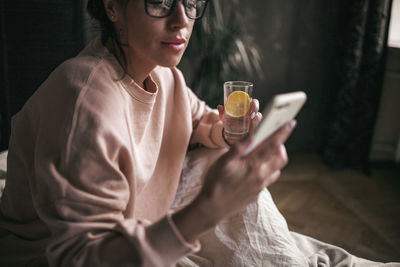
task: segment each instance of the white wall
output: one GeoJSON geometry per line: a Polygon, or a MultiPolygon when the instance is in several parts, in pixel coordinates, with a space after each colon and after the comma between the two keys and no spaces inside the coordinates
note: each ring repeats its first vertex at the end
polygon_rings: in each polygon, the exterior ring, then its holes
{"type": "Polygon", "coordinates": [[[371,149],[370,158],[373,161],[395,161],[400,162],[400,78],[400,0],[393,0],[389,32],[388,49],[385,73],[382,96],[381,97],[377,120],[371,149]]]}
{"type": "Polygon", "coordinates": [[[400,0],[392,0],[392,6],[391,19],[389,33],[389,40],[388,42],[390,47],[399,47],[400,49],[400,0]]]}
{"type": "Polygon", "coordinates": [[[387,56],[387,61],[382,94],[378,114],[371,150],[370,159],[373,161],[395,161],[400,162],[400,48],[394,47],[390,47],[387,56]]]}

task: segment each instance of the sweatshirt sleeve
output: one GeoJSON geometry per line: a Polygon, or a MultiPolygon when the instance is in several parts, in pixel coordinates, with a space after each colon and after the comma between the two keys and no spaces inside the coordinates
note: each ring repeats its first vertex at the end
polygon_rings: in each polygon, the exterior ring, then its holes
{"type": "Polygon", "coordinates": [[[210,148],[224,148],[230,146],[224,141],[223,134],[223,124],[219,117],[217,109],[212,109],[206,105],[204,101],[201,101],[189,88],[188,91],[190,102],[192,114],[193,128],[193,132],[190,144],[200,143],[210,148]]]}
{"type": "Polygon", "coordinates": [[[37,179],[32,185],[35,207],[40,217],[48,226],[52,235],[49,241],[46,253],[50,266],[171,266],[182,257],[199,249],[199,245],[187,244],[177,230],[169,215],[152,224],[149,224],[126,215],[127,207],[134,204],[135,198],[134,160],[129,152],[130,147],[124,134],[128,134],[124,126],[123,114],[107,112],[89,109],[77,109],[67,140],[52,134],[59,131],[53,127],[61,128],[59,124],[43,123],[52,127],[40,132],[37,139],[38,148],[35,153],[37,165],[35,172],[37,179]],[[61,150],[62,157],[58,156],[61,150]]]}

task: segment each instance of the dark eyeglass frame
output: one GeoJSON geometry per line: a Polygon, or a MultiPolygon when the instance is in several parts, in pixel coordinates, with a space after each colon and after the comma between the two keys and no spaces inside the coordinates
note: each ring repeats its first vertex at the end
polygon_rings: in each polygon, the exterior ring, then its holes
{"type": "Polygon", "coordinates": [[[185,13],[187,17],[194,20],[201,19],[204,14],[208,4],[209,0],[203,0],[201,1],[205,1],[204,8],[201,13],[201,14],[195,17],[191,17],[188,13],[187,6],[187,1],[190,1],[188,0],[173,0],[172,5],[167,14],[160,16],[155,16],[150,14],[148,10],[147,4],[148,0],[144,0],[145,11],[148,16],[155,18],[162,18],[170,16],[173,12],[176,6],[178,1],[181,1],[184,6],[185,10],[185,13]]]}

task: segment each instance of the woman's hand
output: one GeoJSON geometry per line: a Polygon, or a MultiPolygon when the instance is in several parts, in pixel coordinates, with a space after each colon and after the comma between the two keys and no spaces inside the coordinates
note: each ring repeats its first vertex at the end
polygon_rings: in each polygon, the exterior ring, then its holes
{"type": "Polygon", "coordinates": [[[179,213],[174,215],[174,219],[178,227],[183,235],[189,242],[195,240],[203,233],[217,224],[223,219],[230,216],[244,208],[249,204],[257,199],[259,192],[277,180],[280,175],[280,170],[286,165],[288,160],[284,144],[295,126],[295,122],[292,121],[287,123],[263,142],[247,156],[243,156],[246,149],[251,142],[251,135],[247,140],[243,140],[233,145],[230,150],[215,162],[206,173],[203,188],[199,195],[192,203],[179,213]]]}
{"type": "MultiPolygon", "coordinates": [[[[256,99],[252,99],[251,104],[249,111],[246,116],[249,116],[251,120],[250,123],[250,127],[249,131],[252,132],[254,128],[258,125],[262,118],[262,114],[259,111],[259,101],[256,99]]],[[[217,107],[219,115],[220,120],[223,121],[224,111],[224,106],[222,105],[218,105],[217,107]]]]}
{"type": "Polygon", "coordinates": [[[243,155],[247,147],[251,142],[251,138],[238,143],[232,146],[230,150],[211,166],[206,175],[203,189],[200,196],[206,199],[215,220],[218,221],[238,211],[257,199],[259,191],[276,181],[280,175],[280,170],[286,165],[288,160],[284,143],[291,133],[295,123],[289,122],[261,144],[258,148],[245,157],[243,155]]]}

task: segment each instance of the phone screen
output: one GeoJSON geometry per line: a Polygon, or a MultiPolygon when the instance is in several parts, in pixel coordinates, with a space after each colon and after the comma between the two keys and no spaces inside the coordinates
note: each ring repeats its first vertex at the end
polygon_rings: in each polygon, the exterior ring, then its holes
{"type": "Polygon", "coordinates": [[[255,130],[254,138],[253,141],[247,149],[244,155],[248,154],[252,151],[273,133],[281,127],[287,122],[293,119],[298,113],[304,104],[307,98],[305,93],[301,91],[300,91],[276,95],[269,103],[266,107],[263,112],[263,118],[255,130]]]}

